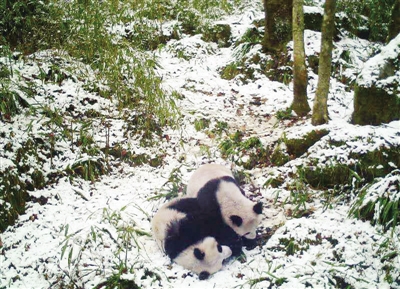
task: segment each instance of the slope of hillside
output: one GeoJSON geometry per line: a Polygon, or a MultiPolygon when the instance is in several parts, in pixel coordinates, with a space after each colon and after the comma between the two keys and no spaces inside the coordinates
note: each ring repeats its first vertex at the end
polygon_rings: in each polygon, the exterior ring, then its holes
{"type": "MultiPolygon", "coordinates": [[[[375,189],[382,188],[381,198],[393,186],[393,201],[398,202],[400,177],[397,160],[400,146],[400,120],[378,126],[358,126],[350,124],[353,92],[348,86],[332,78],[329,99],[330,123],[314,128],[309,117],[301,118],[286,112],[292,101],[292,86],[269,80],[254,62],[254,78],[239,75],[229,80],[221,78],[221,70],[237,59],[238,46],[219,47],[217,43],[203,41],[200,35],[184,35],[180,40],[172,40],[155,52],[159,62],[158,74],[165,89],[179,93],[177,104],[181,112],[179,128],[164,127],[161,136],[155,145],[144,145],[128,131],[135,126],[135,116],[122,117],[114,102],[86,89],[82,76],[69,74],[68,66],[73,60],[62,54],[55,59],[51,50],[38,53],[30,58],[13,62],[12,66],[23,81],[43,82],[39,74],[49,70],[56,59],[64,74],[64,79],[46,83],[42,92],[27,100],[33,106],[48,107],[60,115],[21,113],[1,124],[0,131],[0,147],[5,149],[0,155],[0,169],[12,173],[16,158],[21,166],[30,164],[29,170],[42,169],[54,178],[53,184],[28,192],[31,196],[26,211],[1,236],[0,288],[137,288],[250,288],[400,288],[400,226],[387,228],[348,216],[363,185],[363,178],[382,172],[375,189]],[[160,250],[151,236],[150,219],[170,194],[182,194],[192,171],[201,165],[210,162],[221,163],[231,168],[237,174],[250,198],[264,203],[264,218],[259,229],[260,245],[251,251],[244,250],[248,261],[230,260],[221,271],[204,281],[199,281],[197,276],[170,261],[160,250]],[[60,122],[72,124],[72,119],[90,120],[90,126],[77,128],[76,134],[91,135],[90,141],[102,146],[119,144],[122,148],[108,155],[109,159],[97,160],[88,150],[83,152],[66,137],[53,141],[53,133],[62,127],[53,127],[49,120],[60,116],[60,122]],[[306,142],[306,135],[324,131],[317,140],[302,151],[290,151],[291,139],[306,142]],[[87,164],[95,166],[99,173],[95,179],[84,180],[82,169],[87,164]],[[361,158],[377,152],[384,164],[371,164],[361,158]],[[37,160],[24,157],[19,149],[29,146],[36,151],[37,160]],[[284,160],[280,165],[271,165],[271,154],[280,151],[284,160]],[[58,173],[69,169],[75,172],[74,177],[58,173]]],[[[355,38],[343,38],[335,44],[334,56],[339,64],[339,51],[351,51],[352,66],[345,69],[349,79],[357,74],[366,58],[370,57],[369,42],[355,38]]],[[[264,15],[257,5],[217,22],[230,25],[233,39],[238,39],[264,15]]],[[[321,33],[307,30],[305,34],[307,55],[315,55],[319,50],[321,33]]],[[[312,108],[318,76],[309,69],[308,99],[312,108]]],[[[261,45],[254,45],[246,52],[247,58],[261,54],[261,45]]],[[[32,171],[26,171],[26,180],[32,183],[32,171]]],[[[82,65],[82,71],[91,69],[82,65]]]]}

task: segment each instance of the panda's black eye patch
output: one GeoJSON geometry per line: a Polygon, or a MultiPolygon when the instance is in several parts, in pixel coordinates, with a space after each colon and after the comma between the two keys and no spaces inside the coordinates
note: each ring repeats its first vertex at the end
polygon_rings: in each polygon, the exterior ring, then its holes
{"type": "Polygon", "coordinates": [[[230,218],[233,224],[234,224],[239,227],[242,225],[243,221],[241,217],[236,215],[231,215],[230,218]]]}
{"type": "Polygon", "coordinates": [[[218,250],[221,254],[222,252],[222,246],[218,244],[217,247],[218,250]]]}
{"type": "Polygon", "coordinates": [[[199,260],[203,260],[205,256],[205,253],[200,250],[201,249],[195,248],[194,251],[194,256],[199,260]]]}

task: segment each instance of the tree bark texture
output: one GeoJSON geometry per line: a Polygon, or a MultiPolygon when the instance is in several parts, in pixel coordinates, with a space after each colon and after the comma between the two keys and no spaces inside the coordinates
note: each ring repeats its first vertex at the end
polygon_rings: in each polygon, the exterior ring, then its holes
{"type": "Polygon", "coordinates": [[[298,116],[305,116],[311,110],[307,100],[307,86],[308,76],[305,61],[304,34],[304,23],[303,0],[293,0],[293,21],[292,26],[294,46],[293,79],[293,86],[294,94],[293,101],[291,106],[292,108],[298,116]]]}
{"type": "Polygon", "coordinates": [[[265,32],[263,41],[263,45],[264,51],[276,52],[283,49],[287,43],[291,40],[292,34],[292,10],[293,0],[263,0],[264,4],[265,16],[265,32]]]}
{"type": "Polygon", "coordinates": [[[336,0],[326,0],[325,4],[321,35],[321,49],[319,61],[318,76],[318,81],[316,93],[313,105],[312,124],[317,125],[323,124],[329,121],[327,105],[330,81],[331,68],[332,56],[333,40],[335,13],[336,0]]]}

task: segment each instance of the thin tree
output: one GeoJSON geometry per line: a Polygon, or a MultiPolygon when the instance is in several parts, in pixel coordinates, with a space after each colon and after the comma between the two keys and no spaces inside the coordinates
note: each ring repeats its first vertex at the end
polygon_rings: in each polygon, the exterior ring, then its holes
{"type": "Polygon", "coordinates": [[[292,35],[291,29],[292,23],[292,10],[293,0],[263,0],[265,15],[265,29],[263,43],[263,47],[264,51],[273,52],[282,50],[291,39],[292,35]]]}
{"type": "Polygon", "coordinates": [[[330,81],[331,67],[332,57],[333,39],[335,14],[336,0],[326,0],[325,4],[321,35],[321,49],[319,61],[318,74],[318,81],[316,93],[313,105],[312,122],[313,125],[318,125],[326,123],[329,121],[327,105],[330,81]]]}
{"type": "Polygon", "coordinates": [[[305,116],[311,110],[307,100],[307,84],[308,76],[305,61],[304,34],[304,23],[303,0],[293,0],[293,16],[292,29],[294,46],[293,49],[294,56],[293,69],[293,86],[294,94],[293,101],[291,106],[292,108],[298,116],[305,116]]]}

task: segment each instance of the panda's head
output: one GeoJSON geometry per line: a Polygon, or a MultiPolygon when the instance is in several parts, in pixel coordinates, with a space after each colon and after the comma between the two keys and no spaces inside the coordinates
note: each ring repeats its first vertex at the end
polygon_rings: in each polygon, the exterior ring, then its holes
{"type": "Polygon", "coordinates": [[[199,279],[202,280],[206,279],[212,274],[220,270],[223,265],[223,261],[231,256],[232,252],[230,248],[226,246],[219,245],[215,238],[211,237],[207,237],[195,244],[190,246],[179,254],[174,260],[178,264],[194,272],[199,275],[199,279]]]}
{"type": "Polygon", "coordinates": [[[229,225],[238,235],[246,237],[248,239],[252,239],[256,238],[256,230],[261,221],[262,213],[262,202],[256,203],[250,202],[252,203],[247,204],[243,206],[243,210],[241,212],[237,212],[237,214],[229,214],[229,225]]]}
{"type": "Polygon", "coordinates": [[[217,193],[217,199],[221,213],[224,222],[230,226],[239,236],[243,236],[249,239],[254,239],[256,236],[256,230],[262,219],[262,203],[260,202],[256,203],[245,197],[243,193],[235,182],[222,180],[219,185],[217,193]]]}

